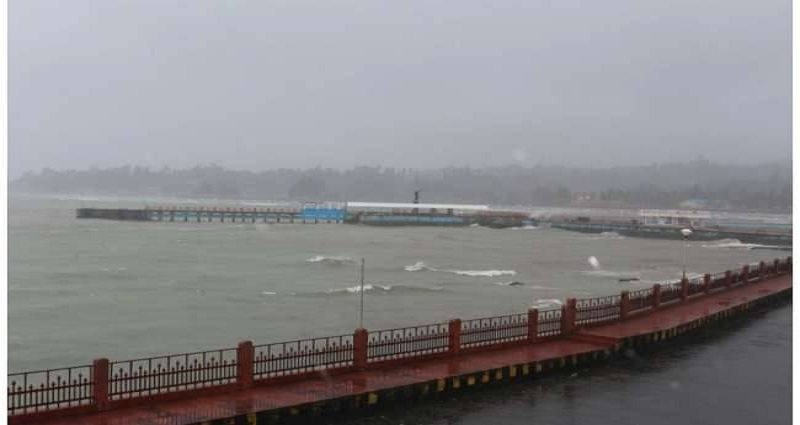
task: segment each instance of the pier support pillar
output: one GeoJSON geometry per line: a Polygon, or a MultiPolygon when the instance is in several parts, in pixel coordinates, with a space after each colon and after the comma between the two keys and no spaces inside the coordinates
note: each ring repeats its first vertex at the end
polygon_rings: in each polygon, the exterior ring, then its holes
{"type": "Polygon", "coordinates": [[[653,310],[657,310],[660,306],[661,298],[661,285],[659,284],[654,284],[653,287],[652,291],[653,295],[652,308],[653,310]]]}
{"type": "Polygon", "coordinates": [[[538,338],[538,320],[539,314],[538,309],[532,308],[528,310],[527,320],[528,330],[528,343],[535,343],[538,338]]]}
{"type": "Polygon", "coordinates": [[[764,261],[761,261],[759,264],[759,280],[763,280],[765,278],[766,272],[766,265],[764,261]]]}
{"type": "Polygon", "coordinates": [[[364,369],[367,367],[368,343],[368,331],[362,327],[355,330],[353,337],[353,356],[354,366],[359,369],[364,369]]]}
{"type": "Polygon", "coordinates": [[[742,268],[740,281],[744,284],[748,283],[749,277],[749,265],[744,265],[742,268]]]}
{"type": "Polygon", "coordinates": [[[93,389],[93,396],[95,405],[97,410],[107,410],[109,399],[109,360],[105,358],[101,358],[93,360],[93,378],[94,382],[93,389]]]}
{"type": "Polygon", "coordinates": [[[561,335],[571,335],[574,331],[575,327],[576,309],[576,299],[572,298],[566,300],[566,304],[562,306],[561,323],[561,335]]]}
{"type": "Polygon", "coordinates": [[[731,287],[732,285],[733,274],[731,270],[726,270],[725,275],[725,282],[724,286],[727,288],[731,287]]]}
{"type": "Polygon", "coordinates": [[[620,312],[619,314],[620,320],[625,320],[628,318],[630,310],[630,296],[629,291],[622,291],[620,297],[620,312]]]}
{"type": "Polygon", "coordinates": [[[461,333],[462,325],[460,319],[453,319],[448,322],[448,337],[449,347],[448,347],[450,355],[456,355],[460,352],[461,342],[461,333]]]}
{"type": "Polygon", "coordinates": [[[688,293],[689,285],[688,279],[685,277],[680,281],[681,286],[681,290],[680,297],[681,301],[685,301],[688,297],[688,293]]]}
{"type": "Polygon", "coordinates": [[[252,341],[243,341],[238,344],[237,349],[237,382],[242,389],[252,387],[253,385],[254,347],[252,341]]]}
{"type": "Polygon", "coordinates": [[[785,268],[786,268],[786,272],[792,272],[792,257],[790,256],[789,255],[786,259],[786,263],[785,268]]]}
{"type": "Polygon", "coordinates": [[[703,275],[704,285],[704,292],[706,293],[710,293],[711,289],[711,275],[707,273],[703,275]]]}
{"type": "Polygon", "coordinates": [[[773,263],[773,274],[776,275],[780,274],[780,261],[779,259],[775,259],[773,263]]]}

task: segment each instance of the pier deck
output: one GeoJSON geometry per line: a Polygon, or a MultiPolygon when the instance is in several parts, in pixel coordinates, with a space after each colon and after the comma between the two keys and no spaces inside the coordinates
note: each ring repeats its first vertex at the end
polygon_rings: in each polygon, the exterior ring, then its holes
{"type": "Polygon", "coordinates": [[[336,404],[357,407],[381,403],[381,399],[393,397],[385,391],[413,392],[417,395],[457,390],[462,387],[485,384],[492,381],[513,379],[570,364],[606,356],[620,348],[623,344],[664,340],[748,308],[755,302],[791,293],[791,273],[699,297],[632,316],[625,320],[577,331],[571,335],[531,344],[517,344],[502,348],[464,353],[454,356],[429,359],[417,359],[362,371],[346,372],[330,376],[323,375],[294,382],[278,383],[222,394],[198,397],[187,400],[154,403],[150,405],[41,421],[39,423],[54,425],[80,424],[97,425],[182,424],[203,423],[262,423],[276,415],[285,416],[302,415],[301,406],[317,406],[307,409],[318,414],[336,404]]]}

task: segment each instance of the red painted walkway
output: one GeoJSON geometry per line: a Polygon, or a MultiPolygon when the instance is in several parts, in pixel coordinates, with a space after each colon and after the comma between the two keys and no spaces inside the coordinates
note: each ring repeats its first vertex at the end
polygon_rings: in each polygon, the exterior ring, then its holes
{"type": "Polygon", "coordinates": [[[672,306],[664,306],[661,310],[636,316],[628,320],[588,329],[575,336],[529,345],[518,345],[511,347],[460,355],[454,358],[421,360],[387,369],[347,373],[336,376],[335,381],[325,376],[298,382],[261,387],[226,394],[196,398],[189,401],[162,402],[146,407],[129,408],[41,422],[48,425],[77,424],[101,425],[187,424],[251,413],[280,407],[284,407],[435,380],[447,377],[479,372],[510,365],[536,362],[595,351],[615,345],[615,339],[652,333],[673,328],[791,287],[790,274],[697,298],[672,306]]]}

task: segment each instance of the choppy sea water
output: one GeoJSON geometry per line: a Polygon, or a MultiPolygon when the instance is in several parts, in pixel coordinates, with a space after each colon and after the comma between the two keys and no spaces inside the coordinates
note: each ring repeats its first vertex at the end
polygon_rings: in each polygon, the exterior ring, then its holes
{"type": "Polygon", "coordinates": [[[627,357],[579,371],[571,375],[556,375],[465,394],[449,399],[381,410],[380,414],[359,418],[351,418],[329,421],[334,424],[371,425],[468,425],[491,424],[518,425],[528,424],[577,425],[638,425],[713,424],[736,425],[768,424],[775,425],[790,424],[792,411],[792,369],[791,346],[792,320],[791,305],[749,316],[701,332],[690,338],[682,338],[682,344],[661,347],[658,351],[647,353],[632,353],[627,357]]]}
{"type": "Polygon", "coordinates": [[[544,228],[503,229],[471,228],[374,227],[338,225],[125,222],[76,219],[74,209],[80,206],[142,207],[143,203],[11,198],[9,216],[9,369],[13,371],[84,364],[99,356],[118,360],[152,355],[229,347],[246,338],[259,343],[349,333],[358,325],[358,262],[366,258],[365,327],[377,329],[525,311],[531,305],[555,305],[566,297],[609,294],[680,277],[684,256],[690,273],[719,271],[755,261],[788,256],[790,252],[765,250],[733,241],[689,242],[627,238],[614,234],[591,235],[544,228]],[[618,283],[619,278],[638,277],[641,281],[618,283]]]}

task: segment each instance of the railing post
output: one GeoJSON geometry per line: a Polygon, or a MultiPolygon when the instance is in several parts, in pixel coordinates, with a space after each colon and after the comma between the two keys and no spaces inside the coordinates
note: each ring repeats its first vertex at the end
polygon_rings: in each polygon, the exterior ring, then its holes
{"type": "Polygon", "coordinates": [[[561,335],[569,335],[573,333],[575,327],[576,309],[576,299],[572,298],[568,298],[565,305],[562,306],[561,325],[561,335]]]}
{"type": "Polygon", "coordinates": [[[353,337],[353,358],[354,366],[359,369],[363,369],[367,367],[368,343],[368,331],[362,327],[355,330],[353,337]]]}
{"type": "Polygon", "coordinates": [[[792,256],[788,256],[786,259],[786,266],[785,264],[786,271],[787,273],[791,273],[793,271],[792,262],[792,256]]]}
{"type": "Polygon", "coordinates": [[[104,410],[108,408],[109,394],[109,360],[105,358],[100,358],[93,361],[92,369],[94,383],[93,388],[93,396],[96,410],[104,410]]]}
{"type": "Polygon", "coordinates": [[[626,320],[630,312],[630,294],[627,290],[621,292],[620,299],[620,320],[626,320]]]}
{"type": "Polygon", "coordinates": [[[689,285],[688,279],[685,277],[683,277],[680,283],[681,284],[681,288],[680,297],[681,301],[685,301],[688,297],[688,293],[689,285]]]}
{"type": "Polygon", "coordinates": [[[773,263],[773,273],[774,275],[778,275],[781,274],[780,271],[780,260],[776,258],[773,263]]]}
{"type": "Polygon", "coordinates": [[[731,270],[726,270],[725,273],[725,281],[724,285],[727,289],[728,288],[731,286],[732,286],[732,277],[733,275],[731,270]]]}
{"type": "Polygon", "coordinates": [[[460,319],[453,319],[448,322],[448,329],[449,353],[452,355],[456,355],[460,352],[461,342],[461,333],[462,325],[460,319]]]}
{"type": "Polygon", "coordinates": [[[759,281],[764,279],[766,274],[766,265],[764,261],[760,261],[762,262],[759,262],[759,281]]]}
{"type": "Polygon", "coordinates": [[[250,340],[240,342],[237,347],[237,382],[240,388],[249,388],[253,386],[254,358],[254,349],[253,344],[250,340]]]}
{"type": "Polygon", "coordinates": [[[711,275],[707,273],[703,275],[704,285],[704,292],[706,293],[710,293],[711,289],[711,275]]]}
{"type": "Polygon", "coordinates": [[[539,314],[538,309],[530,308],[528,311],[528,317],[527,321],[528,327],[528,343],[536,343],[538,336],[538,320],[539,314]]]}
{"type": "Polygon", "coordinates": [[[652,309],[655,310],[659,309],[661,298],[661,285],[659,284],[654,284],[652,289],[653,295],[652,309]]]}
{"type": "Polygon", "coordinates": [[[744,265],[742,268],[741,274],[741,278],[740,280],[742,284],[744,284],[748,283],[749,279],[749,265],[744,265]]]}

